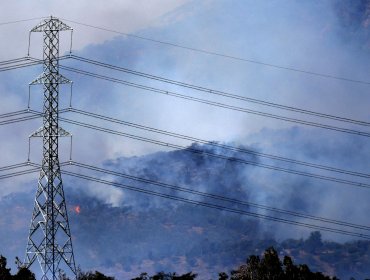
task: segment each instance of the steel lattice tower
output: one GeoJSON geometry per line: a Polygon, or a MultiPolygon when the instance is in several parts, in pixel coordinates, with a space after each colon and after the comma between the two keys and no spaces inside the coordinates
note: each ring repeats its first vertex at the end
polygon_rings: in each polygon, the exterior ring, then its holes
{"type": "Polygon", "coordinates": [[[58,152],[58,137],[70,135],[66,131],[59,127],[58,119],[59,111],[58,107],[59,99],[59,85],[65,83],[71,82],[59,73],[59,31],[73,30],[57,18],[51,17],[44,20],[32,29],[31,32],[43,32],[43,73],[35,80],[30,84],[42,84],[44,93],[43,114],[43,126],[29,137],[42,137],[43,141],[43,158],[38,183],[28,240],[25,259],[23,266],[30,267],[37,259],[41,267],[43,275],[41,280],[56,280],[58,276],[60,268],[70,268],[73,274],[76,274],[76,269],[66,205],[62,181],[58,152]]]}

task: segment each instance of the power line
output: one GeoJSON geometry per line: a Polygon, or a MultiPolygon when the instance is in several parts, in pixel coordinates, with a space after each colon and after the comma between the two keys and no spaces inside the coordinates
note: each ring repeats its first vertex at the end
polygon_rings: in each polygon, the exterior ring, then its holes
{"type": "Polygon", "coordinates": [[[12,59],[1,61],[0,60],[0,65],[12,64],[14,63],[21,62],[28,59],[26,58],[28,57],[21,57],[19,58],[12,59]]]}
{"type": "MultiPolygon", "coordinates": [[[[41,171],[40,170],[40,166],[36,164],[30,162],[26,162],[24,163],[16,164],[8,166],[2,167],[1,166],[0,171],[3,171],[15,169],[22,167],[31,166],[37,167],[35,168],[24,170],[19,171],[6,174],[0,175],[0,179],[6,179],[19,176],[26,175],[32,173],[41,171]]],[[[67,164],[71,164],[68,162],[64,162],[66,163],[61,163],[61,166],[66,166],[67,164]]]]}
{"type": "MultiPolygon", "coordinates": [[[[185,86],[189,88],[200,90],[209,93],[226,96],[232,98],[246,101],[295,112],[316,116],[359,125],[370,126],[369,122],[362,121],[326,114],[321,113],[274,103],[227,93],[215,90],[205,88],[175,81],[172,81],[175,84],[185,86]]],[[[253,110],[222,104],[227,106],[227,109],[235,109],[239,112],[241,108],[248,113],[260,115],[262,113],[264,117],[269,117],[281,119],[287,121],[292,121],[296,123],[301,123],[317,127],[317,125],[322,128],[333,127],[326,125],[289,118],[253,110]]],[[[0,72],[41,64],[43,61],[33,58],[23,58],[27,60],[32,59],[32,62],[4,67],[0,68],[0,72]]],[[[334,130],[353,134],[366,136],[369,137],[369,135],[362,135],[365,133],[336,127],[333,126],[334,130]]],[[[69,71],[78,72],[79,74],[88,75],[90,74],[95,75],[95,74],[85,71],[68,67],[64,67],[69,71]]],[[[99,75],[93,77],[98,78],[106,78],[115,79],[111,82],[117,82],[116,79],[99,75]]],[[[173,93],[162,90],[158,90],[168,95],[173,95],[173,93]]],[[[131,85],[124,83],[125,85],[132,86],[143,86],[141,85],[131,83],[131,85]]],[[[206,99],[206,104],[211,105],[215,105],[208,102],[215,103],[206,99]]],[[[60,58],[65,59],[71,57],[67,55],[60,58]]],[[[190,98],[194,101],[205,101],[203,100],[194,100],[194,98],[188,97],[186,99],[190,98]]],[[[184,98],[183,94],[178,97],[178,93],[176,97],[184,98]]],[[[159,77],[158,78],[170,81],[170,80],[159,77]]],[[[159,92],[156,88],[154,92],[159,92]]],[[[78,56],[71,56],[75,58],[78,56]]],[[[220,106],[224,108],[226,106],[220,106]]]]}
{"type": "MultiPolygon", "coordinates": [[[[0,72],[4,72],[6,71],[18,69],[26,67],[38,65],[43,63],[43,60],[35,58],[29,57],[23,57],[25,58],[14,59],[17,60],[13,62],[9,62],[12,60],[4,61],[3,60],[3,65],[7,65],[8,66],[6,66],[0,67],[0,72]],[[6,64],[15,64],[13,65],[9,65],[6,64]]],[[[70,58],[70,56],[68,55],[64,55],[59,58],[59,60],[62,60],[70,58]]],[[[1,66],[1,61],[0,64],[1,66]]]]}
{"type": "MultiPolygon", "coordinates": [[[[155,88],[133,83],[110,77],[101,75],[78,69],[64,66],[60,66],[60,68],[80,74],[89,76],[117,83],[124,84],[124,85],[138,88],[153,92],[169,95],[175,97],[193,101],[205,104],[242,112],[285,121],[321,128],[362,136],[370,137],[370,133],[349,129],[328,125],[292,118],[282,116],[259,111],[229,105],[221,103],[203,99],[196,98],[188,96],[155,88]]],[[[287,106],[276,104],[275,105],[279,106],[283,106],[285,109],[290,108],[294,111],[300,110],[309,114],[328,118],[361,125],[368,126],[370,125],[370,123],[341,117],[323,114],[287,106]]],[[[62,58],[64,59],[70,57],[66,56],[62,58]]]]}
{"type": "Polygon", "coordinates": [[[257,104],[276,108],[285,110],[314,116],[349,123],[366,126],[370,126],[370,123],[368,122],[327,114],[313,111],[275,103],[253,98],[243,96],[221,91],[195,85],[174,80],[141,72],[102,62],[82,57],[81,56],[71,55],[71,58],[80,61],[94,65],[107,68],[113,70],[131,74],[142,77],[154,80],[195,90],[219,96],[227,97],[236,100],[249,102],[257,104]]]}
{"type": "Polygon", "coordinates": [[[0,62],[0,72],[4,72],[7,71],[21,68],[31,66],[32,66],[43,63],[41,62],[43,61],[38,61],[37,59],[33,59],[26,57],[23,57],[19,58],[9,60],[1,61],[0,62]]]}
{"type": "Polygon", "coordinates": [[[39,115],[33,115],[17,118],[1,121],[0,122],[0,126],[3,125],[13,124],[15,123],[22,122],[30,120],[35,119],[42,117],[42,114],[37,114],[39,115]]]}
{"type": "Polygon", "coordinates": [[[130,82],[115,78],[94,73],[75,68],[63,66],[61,64],[60,68],[69,71],[103,80],[128,86],[140,89],[147,91],[161,94],[195,102],[199,103],[213,106],[243,113],[252,114],[264,117],[293,123],[298,124],[340,132],[359,136],[370,137],[370,133],[361,131],[355,130],[329,125],[308,121],[278,115],[250,109],[229,105],[223,103],[211,101],[210,100],[193,97],[181,94],[152,87],[130,82]]]}
{"type": "Polygon", "coordinates": [[[230,59],[237,61],[246,62],[277,69],[286,70],[319,77],[332,79],[361,84],[370,85],[370,81],[355,80],[355,79],[343,77],[306,70],[269,63],[258,61],[251,59],[243,58],[225,54],[210,51],[191,47],[185,46],[178,44],[168,42],[154,39],[128,33],[107,28],[79,22],[71,20],[65,19],[64,20],[80,25],[113,33],[123,35],[134,38],[147,41],[187,50],[214,56],[230,59]]]}
{"type": "Polygon", "coordinates": [[[38,18],[33,18],[18,20],[14,21],[4,22],[0,23],[0,26],[12,24],[24,22],[38,20],[46,18],[44,17],[36,17],[38,18]]]}
{"type": "MultiPolygon", "coordinates": [[[[229,212],[272,221],[319,230],[335,233],[367,239],[370,239],[370,235],[333,228],[299,222],[277,217],[261,214],[243,210],[227,207],[220,205],[185,198],[152,191],[131,186],[120,183],[112,182],[93,177],[64,170],[63,173],[70,176],[90,181],[108,185],[137,192],[187,203],[190,204],[214,209],[229,212]]],[[[368,230],[370,227],[324,218],[299,213],[256,204],[248,202],[244,202],[244,205],[257,207],[258,205],[261,209],[272,210],[278,212],[296,214],[296,217],[300,217],[350,227],[360,229],[368,230]]],[[[39,171],[41,167],[37,164],[31,163],[25,163],[35,167],[36,168],[11,173],[0,176],[0,179],[5,179],[28,174],[39,171]]],[[[238,200],[231,199],[224,197],[206,193],[202,194],[215,198],[218,197],[222,200],[226,199],[230,201],[237,202],[238,200]]],[[[171,185],[162,183],[140,178],[153,184],[171,187],[171,185]]],[[[104,169],[99,168],[101,172],[109,174],[111,173],[104,169]]],[[[74,162],[70,162],[74,165],[79,166],[84,164],[74,162]]],[[[123,177],[125,174],[115,173],[119,176],[123,177]]],[[[180,189],[185,190],[185,188],[181,188],[176,186],[172,186],[180,189]]],[[[200,192],[188,189],[190,191],[200,193],[200,192]]],[[[88,169],[90,165],[86,165],[88,169]]],[[[241,200],[239,203],[243,203],[241,200]]]]}
{"type": "Polygon", "coordinates": [[[281,161],[300,165],[314,168],[338,173],[366,178],[370,178],[370,174],[362,173],[354,171],[346,170],[329,166],[312,163],[269,154],[259,152],[249,149],[230,146],[231,145],[220,144],[216,142],[212,142],[198,138],[171,132],[137,124],[136,123],[128,122],[114,118],[89,112],[83,110],[72,108],[68,108],[67,111],[107,121],[114,123],[132,127],[146,131],[153,132],[162,135],[170,136],[176,138],[204,144],[211,146],[217,147],[228,150],[244,153],[255,155],[257,156],[281,161]]]}
{"type": "Polygon", "coordinates": [[[29,164],[26,162],[22,162],[24,163],[19,163],[6,166],[0,167],[0,171],[6,171],[22,167],[26,166],[29,164]]]}
{"type": "MultiPolygon", "coordinates": [[[[0,179],[6,179],[15,177],[25,175],[36,172],[39,172],[41,167],[40,165],[30,162],[25,162],[23,163],[15,164],[7,166],[1,167],[0,166],[0,171],[6,171],[15,169],[23,167],[28,167],[32,166],[37,168],[35,168],[24,170],[18,171],[6,174],[0,175],[0,179]]],[[[59,165],[62,167],[70,164],[70,162],[64,162],[59,165]]]]}
{"type": "Polygon", "coordinates": [[[256,208],[293,216],[308,219],[339,225],[346,226],[353,228],[366,230],[370,230],[370,227],[331,219],[320,217],[282,209],[271,207],[264,205],[259,204],[246,201],[242,201],[237,199],[232,198],[199,191],[175,185],[152,180],[135,176],[97,167],[91,165],[73,161],[71,161],[70,164],[75,166],[80,167],[94,171],[100,172],[108,175],[112,175],[127,179],[134,180],[140,182],[154,185],[168,189],[187,193],[194,194],[205,197],[247,206],[255,207],[256,208]]]}
{"type": "Polygon", "coordinates": [[[26,63],[22,63],[14,65],[6,66],[7,67],[2,67],[0,68],[0,72],[4,72],[12,70],[14,70],[27,67],[32,66],[38,65],[42,63],[36,62],[28,62],[26,63]]]}
{"type": "Polygon", "coordinates": [[[364,188],[370,188],[370,184],[357,182],[349,180],[333,177],[312,173],[296,170],[265,164],[257,162],[234,157],[230,157],[226,155],[215,154],[215,153],[181,145],[165,142],[149,138],[139,136],[105,128],[81,122],[60,117],[60,121],[94,130],[124,137],[145,142],[158,145],[169,148],[172,148],[178,150],[182,150],[196,154],[220,159],[243,164],[259,167],[291,174],[303,176],[322,180],[344,184],[364,188]]]}
{"type": "Polygon", "coordinates": [[[68,171],[64,170],[63,174],[93,182],[104,184],[145,194],[169,199],[176,201],[184,202],[190,204],[205,207],[238,214],[271,221],[287,224],[304,227],[312,229],[325,231],[335,233],[351,236],[358,237],[370,240],[370,235],[339,229],[299,222],[267,215],[252,212],[239,209],[236,209],[215,204],[206,202],[198,201],[181,197],[139,188],[124,184],[105,180],[82,174],[68,171]]]}
{"type": "Polygon", "coordinates": [[[7,118],[20,115],[24,114],[29,113],[27,109],[24,109],[22,110],[11,112],[0,114],[0,118],[7,118]]]}
{"type": "Polygon", "coordinates": [[[36,168],[25,170],[14,172],[2,175],[0,175],[0,180],[5,179],[7,179],[12,178],[29,174],[40,171],[40,168],[36,167],[38,168],[36,168]]]}

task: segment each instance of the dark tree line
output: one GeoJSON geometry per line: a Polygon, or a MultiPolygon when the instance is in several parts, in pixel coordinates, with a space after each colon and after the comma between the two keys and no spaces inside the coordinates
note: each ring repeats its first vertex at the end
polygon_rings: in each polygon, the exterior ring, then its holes
{"type": "MultiPolygon", "coordinates": [[[[306,264],[299,265],[295,265],[289,256],[284,257],[283,261],[281,261],[276,251],[272,246],[266,250],[261,258],[258,256],[252,255],[247,259],[246,263],[242,265],[237,269],[231,272],[230,276],[224,272],[219,273],[219,280],[339,280],[339,278],[326,276],[319,272],[312,272],[306,264]]],[[[130,280],[193,280],[198,276],[190,272],[189,273],[179,276],[174,273],[164,273],[162,272],[150,277],[147,273],[143,273],[138,277],[130,280]]]]}
{"type": "Polygon", "coordinates": [[[197,276],[198,275],[191,272],[182,275],[178,275],[175,273],[168,273],[160,272],[152,276],[150,276],[146,273],[142,273],[139,277],[137,277],[130,280],[194,280],[197,276]]]}
{"type": "MultiPolygon", "coordinates": [[[[326,276],[319,272],[312,272],[307,265],[303,264],[295,265],[290,256],[285,256],[282,261],[280,259],[276,251],[273,247],[269,247],[264,253],[262,257],[254,255],[249,256],[245,264],[243,264],[236,269],[231,271],[230,275],[224,272],[219,273],[218,280],[339,280],[338,278],[326,276]]],[[[36,280],[35,276],[31,271],[26,268],[20,268],[15,275],[11,275],[10,270],[7,266],[7,261],[5,257],[0,256],[0,280],[36,280]]],[[[178,275],[175,273],[168,273],[160,272],[150,277],[147,273],[143,273],[139,276],[130,280],[193,280],[197,278],[197,274],[190,272],[182,275],[178,275]]],[[[77,275],[76,280],[115,280],[115,278],[107,276],[97,271],[93,272],[82,272],[79,268],[77,275]]],[[[63,272],[59,276],[59,280],[70,280],[63,272]]]]}
{"type": "MultiPolygon", "coordinates": [[[[92,272],[90,271],[86,272],[82,272],[81,269],[78,269],[76,277],[76,280],[115,280],[115,278],[113,277],[106,276],[98,271],[92,272]]],[[[59,278],[58,280],[71,280],[71,279],[67,277],[65,273],[60,273],[59,278]]]]}
{"type": "Polygon", "coordinates": [[[0,256],[0,279],[3,280],[36,280],[35,276],[31,271],[26,268],[22,268],[18,269],[18,271],[15,275],[11,275],[10,270],[11,269],[7,268],[7,262],[6,258],[1,255],[0,256]]]}
{"type": "Polygon", "coordinates": [[[281,261],[276,251],[272,246],[266,250],[261,258],[258,256],[252,255],[247,259],[246,264],[241,265],[238,269],[232,271],[230,277],[224,272],[219,274],[219,280],[228,280],[226,279],[235,280],[340,280],[334,276],[333,278],[324,275],[320,272],[312,272],[307,265],[303,264],[299,265],[295,265],[289,256],[284,257],[283,261],[281,261]]]}
{"type": "MultiPolygon", "coordinates": [[[[0,256],[0,280],[36,280],[34,273],[33,273],[27,268],[22,267],[18,269],[17,273],[14,275],[11,274],[11,269],[7,267],[7,262],[6,258],[1,255],[0,256]]],[[[97,271],[93,273],[94,272],[83,272],[80,270],[78,270],[76,280],[116,280],[112,277],[109,277],[97,271]]],[[[59,278],[59,280],[70,280],[64,273],[60,273],[59,278]]]]}

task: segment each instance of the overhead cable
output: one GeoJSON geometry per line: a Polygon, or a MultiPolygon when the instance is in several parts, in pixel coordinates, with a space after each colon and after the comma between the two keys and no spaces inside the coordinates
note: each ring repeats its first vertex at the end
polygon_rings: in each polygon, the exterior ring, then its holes
{"type": "MultiPolygon", "coordinates": [[[[43,63],[43,61],[44,60],[35,58],[29,57],[25,57],[21,60],[14,62],[13,65],[7,65],[5,64],[11,64],[13,63],[4,63],[6,66],[0,67],[0,72],[4,72],[6,71],[18,69],[27,67],[32,66],[38,65],[43,63]]],[[[68,59],[71,56],[67,55],[63,55],[65,56],[60,56],[59,59],[60,60],[68,59]]]]}
{"type": "Polygon", "coordinates": [[[0,26],[13,24],[18,23],[30,21],[38,20],[46,18],[47,17],[37,17],[33,18],[25,19],[13,21],[3,22],[0,23],[0,26]]]}
{"type": "Polygon", "coordinates": [[[145,126],[131,122],[129,122],[106,116],[90,112],[84,110],[76,109],[71,107],[64,112],[71,112],[87,116],[106,121],[127,126],[132,127],[146,131],[177,138],[203,144],[220,148],[236,152],[246,153],[260,157],[271,159],[304,166],[338,173],[366,178],[370,178],[370,174],[347,170],[333,167],[325,165],[317,164],[305,161],[297,160],[285,157],[260,152],[250,149],[242,147],[236,147],[229,145],[223,144],[216,142],[202,139],[190,136],[167,131],[145,126]]]}
{"type": "Polygon", "coordinates": [[[209,151],[198,149],[191,147],[161,141],[145,137],[135,135],[114,130],[82,122],[60,117],[59,120],[63,122],[91,129],[96,131],[100,131],[106,133],[120,136],[161,146],[178,150],[182,150],[186,152],[189,152],[203,156],[208,156],[232,162],[238,163],[264,168],[281,172],[313,178],[328,181],[334,182],[338,183],[367,189],[370,188],[370,184],[344,179],[323,175],[297,170],[266,164],[258,162],[235,157],[231,157],[226,155],[219,154],[209,151]]]}
{"type": "Polygon", "coordinates": [[[22,162],[24,163],[19,163],[6,166],[4,166],[0,167],[0,171],[3,172],[1,171],[6,171],[22,167],[26,166],[29,164],[26,162],[22,162]]]}
{"type": "Polygon", "coordinates": [[[90,72],[75,68],[60,65],[60,68],[69,71],[77,73],[83,75],[93,77],[99,79],[105,80],[111,82],[121,84],[151,92],[158,93],[164,95],[178,98],[195,102],[213,106],[243,113],[252,114],[264,117],[298,124],[340,132],[359,136],[370,137],[370,133],[367,132],[350,129],[320,123],[302,120],[269,113],[240,107],[234,106],[219,102],[194,97],[160,89],[131,82],[126,81],[119,79],[90,72]]]}
{"type": "Polygon", "coordinates": [[[30,61],[25,63],[20,63],[3,67],[0,67],[0,72],[11,71],[9,70],[14,70],[31,66],[34,66],[42,63],[34,61],[30,61]]]}
{"type": "Polygon", "coordinates": [[[12,119],[0,121],[0,126],[5,125],[13,124],[15,123],[22,122],[34,119],[40,118],[42,115],[40,114],[38,115],[32,115],[18,118],[14,118],[12,119]]]}
{"type": "Polygon", "coordinates": [[[204,202],[173,195],[163,193],[136,187],[125,184],[114,182],[86,175],[65,170],[64,169],[63,174],[82,179],[102,184],[113,186],[118,188],[125,189],[149,195],[173,200],[190,204],[214,209],[218,210],[242,215],[276,222],[308,228],[318,230],[341,234],[351,236],[362,238],[370,240],[370,235],[334,228],[310,224],[282,218],[271,216],[229,207],[212,203],[204,202]]]}
{"type": "Polygon", "coordinates": [[[35,168],[24,170],[19,171],[5,174],[1,175],[0,176],[0,180],[5,179],[7,179],[12,178],[29,174],[36,172],[40,170],[40,168],[36,167],[38,168],[35,168]]]}
{"type": "Polygon", "coordinates": [[[113,33],[123,35],[134,38],[147,41],[187,50],[205,54],[225,58],[230,59],[236,61],[246,62],[277,69],[286,70],[319,77],[324,78],[332,79],[361,84],[370,85],[370,82],[351,78],[337,76],[335,75],[322,73],[291,67],[279,65],[271,63],[264,62],[251,59],[243,58],[231,55],[224,54],[192,47],[182,45],[164,41],[158,40],[120,31],[114,30],[109,28],[101,27],[72,20],[68,19],[63,19],[63,20],[84,26],[113,33]]]}
{"type": "Polygon", "coordinates": [[[20,110],[12,112],[11,112],[0,114],[0,118],[7,118],[20,115],[29,113],[27,109],[22,109],[24,110],[20,110]]]}
{"type": "Polygon", "coordinates": [[[320,217],[288,210],[281,209],[264,205],[259,204],[247,201],[244,201],[232,198],[214,194],[206,192],[199,191],[189,188],[148,179],[127,174],[83,163],[80,162],[70,161],[70,165],[72,165],[93,171],[102,173],[107,175],[111,175],[140,182],[155,185],[164,188],[197,195],[204,197],[223,201],[241,205],[245,206],[254,207],[259,209],[271,211],[276,213],[288,215],[301,218],[309,219],[322,222],[345,226],[353,228],[366,230],[370,230],[369,226],[360,225],[337,220],[320,217]]]}
{"type": "Polygon", "coordinates": [[[19,58],[12,59],[1,61],[0,60],[0,65],[4,65],[17,63],[22,62],[28,59],[26,58],[28,57],[21,57],[19,58]]]}
{"type": "Polygon", "coordinates": [[[352,119],[313,111],[295,107],[289,106],[267,101],[234,94],[226,92],[195,85],[174,80],[141,72],[98,61],[75,55],[71,55],[71,58],[87,63],[98,66],[122,72],[127,73],[146,78],[170,84],[187,88],[211,94],[219,96],[227,97],[233,99],[244,101],[285,110],[314,116],[349,123],[366,126],[370,126],[370,122],[352,119]]]}

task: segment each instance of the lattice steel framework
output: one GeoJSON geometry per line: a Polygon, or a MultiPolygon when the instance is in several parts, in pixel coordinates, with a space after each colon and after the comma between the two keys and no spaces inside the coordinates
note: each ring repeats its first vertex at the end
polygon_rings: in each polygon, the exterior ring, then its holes
{"type": "Polygon", "coordinates": [[[60,84],[71,82],[59,73],[59,31],[73,30],[57,18],[50,17],[44,20],[32,29],[31,32],[43,32],[43,73],[30,84],[42,84],[44,93],[43,114],[43,126],[29,137],[42,137],[43,141],[43,157],[41,170],[40,172],[29,234],[24,265],[29,268],[37,259],[41,267],[43,275],[41,280],[57,280],[60,268],[68,267],[76,275],[76,270],[70,230],[60,168],[58,152],[58,139],[62,136],[67,136],[70,134],[59,127],[58,119],[59,87],[60,84]]]}

